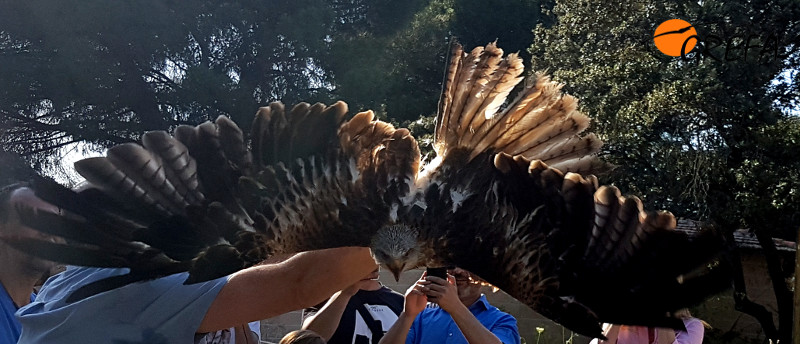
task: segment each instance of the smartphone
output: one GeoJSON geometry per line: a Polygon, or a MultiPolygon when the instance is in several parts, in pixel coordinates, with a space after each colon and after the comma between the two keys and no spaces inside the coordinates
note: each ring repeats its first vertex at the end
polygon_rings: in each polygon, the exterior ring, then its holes
{"type": "Polygon", "coordinates": [[[446,280],[447,278],[447,268],[445,267],[440,267],[436,268],[428,267],[426,271],[427,271],[427,276],[435,276],[446,280]]]}

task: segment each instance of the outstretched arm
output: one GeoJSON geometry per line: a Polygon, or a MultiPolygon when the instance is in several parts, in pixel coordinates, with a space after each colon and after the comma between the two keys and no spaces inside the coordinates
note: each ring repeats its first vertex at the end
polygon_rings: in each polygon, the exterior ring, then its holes
{"type": "Polygon", "coordinates": [[[330,295],[352,284],[375,269],[375,263],[367,248],[345,247],[300,253],[280,263],[255,266],[233,274],[212,303],[196,332],[200,333],[214,331],[257,320],[268,318],[291,311],[316,305],[330,295]]]}

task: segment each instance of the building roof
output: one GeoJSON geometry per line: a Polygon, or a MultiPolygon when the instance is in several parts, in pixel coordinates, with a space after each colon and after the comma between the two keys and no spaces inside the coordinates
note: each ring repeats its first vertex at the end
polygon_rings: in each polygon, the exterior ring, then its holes
{"type": "MultiPolygon", "coordinates": [[[[738,248],[743,249],[761,250],[762,249],[754,233],[747,229],[737,229],[734,233],[734,237],[738,248]]],[[[678,219],[677,223],[676,230],[683,232],[692,237],[697,235],[701,227],[702,222],[689,219],[678,219]]],[[[773,238],[773,241],[778,251],[791,252],[795,252],[797,246],[795,242],[785,240],[777,238],[773,238]]]]}

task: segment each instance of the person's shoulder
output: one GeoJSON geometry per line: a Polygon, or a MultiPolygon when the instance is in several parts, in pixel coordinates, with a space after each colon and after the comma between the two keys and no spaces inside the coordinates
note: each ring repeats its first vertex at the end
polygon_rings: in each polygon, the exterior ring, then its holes
{"type": "MultiPolygon", "coordinates": [[[[402,296],[403,295],[399,293],[390,288],[385,286],[386,285],[381,285],[380,288],[373,291],[371,292],[376,293],[394,294],[398,294],[402,296]]],[[[364,290],[360,290],[359,292],[364,292],[364,290]]]]}
{"type": "Polygon", "coordinates": [[[93,267],[69,266],[64,271],[56,275],[56,279],[65,280],[79,280],[88,283],[104,278],[125,274],[129,271],[127,268],[101,268],[93,267]]]}
{"type": "Polygon", "coordinates": [[[405,302],[405,296],[391,289],[386,287],[381,288],[380,298],[383,302],[393,308],[396,314],[399,314],[403,309],[405,302]]]}
{"type": "Polygon", "coordinates": [[[516,318],[512,315],[490,304],[483,294],[480,299],[475,304],[480,304],[484,307],[486,312],[494,317],[498,319],[512,321],[516,322],[516,318]]]}
{"type": "Polygon", "coordinates": [[[687,329],[692,328],[704,328],[702,321],[697,318],[691,317],[689,318],[683,319],[684,325],[687,329]]]}
{"type": "Polygon", "coordinates": [[[391,297],[396,297],[403,298],[404,300],[404,295],[392,289],[385,286],[382,286],[379,290],[387,295],[391,297]]]}
{"type": "MultiPolygon", "coordinates": [[[[188,298],[196,297],[200,294],[220,289],[227,281],[226,277],[199,283],[189,284],[184,283],[188,275],[187,271],[170,275],[120,286],[98,294],[124,295],[131,297],[138,295],[158,295],[169,292],[172,297],[179,297],[184,296],[188,298]]],[[[130,270],[126,268],[102,268],[68,267],[67,270],[47,280],[37,295],[37,299],[46,302],[64,299],[68,296],[82,287],[109,278],[124,275],[130,270]]]]}
{"type": "Polygon", "coordinates": [[[404,295],[397,292],[385,286],[381,286],[381,288],[372,291],[364,290],[360,290],[355,294],[353,298],[369,299],[373,299],[377,298],[382,299],[400,300],[404,300],[404,295]]]}
{"type": "Polygon", "coordinates": [[[488,311],[504,313],[503,311],[502,311],[498,308],[490,304],[485,294],[481,294],[480,298],[470,307],[474,307],[478,309],[488,310],[488,311]]]}
{"type": "Polygon", "coordinates": [[[66,296],[82,286],[102,279],[119,275],[126,273],[128,269],[112,268],[92,268],[86,267],[68,266],[66,270],[48,279],[40,289],[37,298],[41,300],[57,299],[66,296]]]}

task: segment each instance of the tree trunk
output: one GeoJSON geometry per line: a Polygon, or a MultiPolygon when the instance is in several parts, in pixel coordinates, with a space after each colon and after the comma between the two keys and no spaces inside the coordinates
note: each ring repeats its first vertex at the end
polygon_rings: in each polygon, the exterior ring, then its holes
{"type": "MultiPolygon", "coordinates": [[[[800,289],[800,280],[797,276],[797,272],[800,271],[800,255],[797,255],[797,252],[800,251],[800,229],[797,230],[798,236],[795,243],[795,250],[794,293],[794,301],[793,314],[800,314],[800,293],[796,292],[800,289]]],[[[800,316],[793,316],[793,344],[800,344],[800,316]]]]}
{"type": "Polygon", "coordinates": [[[764,253],[769,275],[771,279],[777,303],[779,317],[778,330],[781,341],[785,343],[789,342],[791,338],[792,320],[792,294],[787,287],[785,280],[781,262],[777,249],[768,230],[761,228],[754,228],[754,231],[764,253]]]}
{"type": "Polygon", "coordinates": [[[778,339],[778,332],[774,323],[772,313],[767,310],[764,306],[754,302],[747,297],[747,292],[741,260],[741,257],[738,250],[735,246],[735,239],[733,234],[733,230],[728,229],[733,227],[728,227],[724,230],[727,241],[733,246],[725,256],[732,269],[733,278],[735,309],[739,311],[754,317],[760,324],[767,338],[774,341],[778,339]]]}

